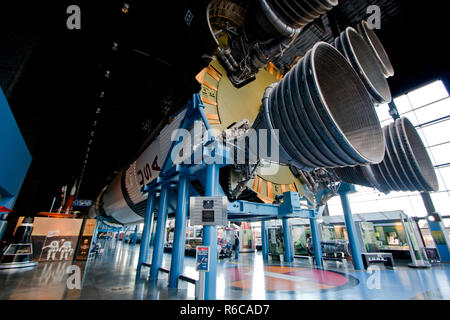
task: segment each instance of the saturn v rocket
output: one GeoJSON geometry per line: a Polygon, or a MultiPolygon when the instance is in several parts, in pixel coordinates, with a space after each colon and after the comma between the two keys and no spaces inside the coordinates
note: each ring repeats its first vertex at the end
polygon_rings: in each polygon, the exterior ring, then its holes
{"type": "MultiPolygon", "coordinates": [[[[370,25],[364,21],[354,28],[348,27],[332,43],[318,42],[288,70],[282,74],[272,63],[299,39],[307,28],[338,4],[338,0],[211,0],[203,17],[217,45],[215,57],[205,69],[200,70],[195,80],[201,83],[200,95],[209,124],[220,135],[238,139],[252,129],[277,130],[276,142],[279,149],[279,160],[264,159],[253,163],[230,165],[220,169],[221,192],[231,201],[240,200],[273,203],[286,191],[294,191],[311,198],[318,189],[331,189],[340,181],[372,187],[386,193],[393,191],[432,191],[438,189],[437,179],[427,152],[414,128],[407,119],[400,119],[386,128],[381,128],[374,106],[390,102],[392,98],[386,78],[395,75],[387,54],[370,25]]],[[[118,224],[135,224],[143,221],[147,197],[142,191],[142,187],[158,177],[171,145],[173,131],[180,127],[186,111],[181,109],[160,132],[136,160],[122,170],[101,193],[90,211],[90,216],[105,215],[118,224]]],[[[197,194],[202,194],[204,188],[199,180],[193,180],[189,186],[197,194]]],[[[175,211],[176,194],[169,205],[169,214],[175,211]]]]}

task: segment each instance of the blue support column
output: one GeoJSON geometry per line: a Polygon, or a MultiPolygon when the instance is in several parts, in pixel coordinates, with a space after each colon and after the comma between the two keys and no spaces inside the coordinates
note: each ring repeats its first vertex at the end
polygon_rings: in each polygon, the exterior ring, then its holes
{"type": "Polygon", "coordinates": [[[317,221],[317,217],[310,217],[310,224],[313,243],[313,246],[316,264],[317,267],[321,268],[323,267],[322,256],[321,235],[321,233],[319,229],[319,225],[317,221]]]}
{"type": "Polygon", "coordinates": [[[149,232],[151,232],[150,237],[151,238],[150,241],[150,247],[154,246],[156,231],[156,224],[154,224],[151,231],[149,232]]]}
{"type": "Polygon", "coordinates": [[[128,228],[126,228],[125,227],[123,236],[122,241],[122,242],[124,246],[125,242],[127,235],[128,228]]]}
{"type": "Polygon", "coordinates": [[[136,246],[138,231],[138,225],[136,225],[135,228],[133,235],[133,240],[131,244],[134,246],[135,244],[136,246]]]}
{"type": "Polygon", "coordinates": [[[354,268],[357,270],[364,270],[360,247],[356,228],[354,222],[352,213],[348,197],[348,194],[356,192],[355,186],[346,184],[342,184],[338,192],[340,196],[342,207],[344,212],[344,216],[347,230],[352,257],[354,268]]]}
{"type": "Polygon", "coordinates": [[[4,212],[0,212],[0,242],[2,238],[5,230],[6,230],[7,224],[7,217],[8,213],[4,212]]]}
{"type": "Polygon", "coordinates": [[[292,237],[288,219],[283,217],[282,221],[283,229],[284,242],[285,254],[285,259],[283,259],[287,262],[293,262],[294,257],[293,256],[293,250],[292,237]]]}
{"type": "Polygon", "coordinates": [[[268,259],[268,237],[267,232],[266,225],[265,221],[262,221],[261,224],[261,230],[262,246],[262,250],[263,260],[267,261],[268,259]]]}
{"type": "Polygon", "coordinates": [[[160,203],[158,213],[157,226],[154,243],[154,247],[151,266],[150,275],[151,280],[158,278],[158,273],[162,263],[164,247],[164,243],[165,229],[167,220],[168,212],[169,186],[163,185],[162,188],[160,198],[160,203]]]}
{"type": "MultiPolygon", "coordinates": [[[[205,293],[204,300],[216,300],[216,289],[217,267],[217,226],[203,226],[203,246],[210,246],[210,261],[209,272],[206,273],[205,278],[205,293]]],[[[206,181],[205,196],[215,196],[218,194],[219,178],[219,166],[215,164],[211,164],[206,167],[206,181]]]]}
{"type": "Polygon", "coordinates": [[[118,228],[120,229],[117,229],[117,236],[115,244],[115,248],[116,250],[119,242],[120,233],[122,230],[122,228],[118,228]]]}
{"type": "Polygon", "coordinates": [[[178,186],[178,194],[176,214],[175,221],[175,225],[173,245],[171,264],[169,276],[169,288],[177,288],[178,284],[178,277],[182,274],[184,266],[185,247],[186,235],[186,227],[189,202],[189,177],[181,173],[178,186]]]}
{"type": "Polygon", "coordinates": [[[156,197],[155,192],[149,192],[148,195],[147,203],[144,221],[144,227],[141,241],[140,246],[139,258],[137,268],[137,276],[141,275],[140,274],[142,263],[146,263],[148,259],[148,255],[150,243],[151,232],[153,228],[153,220],[156,197]]]}

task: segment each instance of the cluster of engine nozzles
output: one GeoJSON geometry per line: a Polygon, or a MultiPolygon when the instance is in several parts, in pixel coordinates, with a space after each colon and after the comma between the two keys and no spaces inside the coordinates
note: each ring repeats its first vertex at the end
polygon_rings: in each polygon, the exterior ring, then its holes
{"type": "Polygon", "coordinates": [[[406,118],[382,129],[374,105],[392,101],[386,78],[393,75],[392,66],[381,44],[372,30],[363,22],[359,26],[360,33],[349,27],[335,42],[333,46],[324,42],[317,43],[281,81],[267,88],[264,96],[262,109],[254,123],[253,128],[258,129],[278,130],[279,163],[293,165],[308,172],[318,168],[342,168],[335,171],[343,181],[378,188],[381,192],[400,191],[434,191],[438,189],[437,179],[426,149],[415,129],[406,118]]]}

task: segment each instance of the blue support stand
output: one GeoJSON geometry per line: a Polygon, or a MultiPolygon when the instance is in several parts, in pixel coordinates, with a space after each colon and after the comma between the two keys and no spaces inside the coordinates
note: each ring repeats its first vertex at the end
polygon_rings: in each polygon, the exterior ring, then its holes
{"type": "Polygon", "coordinates": [[[292,236],[288,219],[287,218],[283,218],[282,220],[283,230],[284,241],[285,255],[285,262],[293,262],[294,257],[293,256],[293,249],[292,236]]]}
{"type": "Polygon", "coordinates": [[[175,225],[173,247],[171,265],[169,276],[169,288],[177,288],[179,276],[182,274],[184,266],[185,247],[186,235],[186,227],[189,204],[189,177],[184,174],[180,174],[178,188],[178,197],[175,221],[175,225]]]}
{"type": "MultiPolygon", "coordinates": [[[[176,212],[174,243],[169,280],[169,287],[176,288],[179,276],[183,270],[185,241],[185,230],[189,199],[189,176],[196,176],[205,181],[205,196],[225,196],[219,185],[219,169],[227,163],[232,163],[230,151],[219,143],[215,143],[214,137],[210,137],[202,146],[202,162],[193,165],[183,162],[183,164],[175,163],[170,155],[179,154],[177,148],[181,147],[182,139],[172,142],[168,155],[164,162],[158,179],[152,181],[146,187],[150,189],[162,188],[161,193],[156,232],[153,240],[154,248],[150,273],[150,279],[157,279],[162,262],[164,243],[165,228],[168,212],[168,203],[169,185],[178,184],[178,202],[176,212]],[[216,161],[216,155],[225,162],[216,161]]],[[[295,192],[286,192],[283,196],[283,203],[279,205],[255,203],[244,201],[236,201],[228,204],[228,219],[232,221],[262,221],[272,219],[305,218],[315,215],[311,209],[301,209],[299,195],[295,192]]],[[[209,270],[205,275],[204,300],[216,300],[217,259],[217,226],[203,226],[203,245],[210,248],[209,270]]],[[[197,93],[190,102],[186,105],[187,111],[179,129],[189,129],[201,118],[207,130],[211,129],[200,97],[197,93]]],[[[289,248],[288,260],[293,261],[293,249],[290,230],[286,228],[285,240],[289,248]]],[[[267,234],[263,222],[264,235],[263,254],[267,260],[268,246],[267,234]]],[[[191,156],[196,160],[196,152],[191,156]]],[[[151,230],[143,232],[151,234],[151,230]]]]}
{"type": "Polygon", "coordinates": [[[136,246],[138,234],[138,227],[136,224],[135,229],[133,235],[133,239],[131,244],[134,246],[135,244],[136,246]]]}
{"type": "Polygon", "coordinates": [[[122,228],[118,228],[120,229],[117,229],[117,236],[115,244],[115,248],[116,250],[119,242],[120,234],[122,230],[122,228]]]}
{"type": "Polygon", "coordinates": [[[328,192],[325,190],[320,190],[315,196],[315,202],[311,204],[311,201],[307,199],[308,201],[315,209],[310,211],[309,217],[313,246],[315,261],[317,267],[322,268],[323,266],[323,260],[321,233],[319,226],[318,220],[321,216],[321,210],[323,207],[316,208],[317,205],[326,194],[328,192]]]}
{"type": "Polygon", "coordinates": [[[154,248],[150,273],[150,279],[153,280],[157,279],[159,270],[162,264],[163,255],[164,247],[164,241],[165,229],[167,220],[168,212],[169,186],[163,184],[160,197],[160,203],[158,212],[157,227],[156,231],[154,244],[154,248]]]}
{"type": "Polygon", "coordinates": [[[351,251],[354,268],[357,270],[364,270],[364,269],[359,242],[357,234],[357,230],[355,226],[351,209],[348,197],[348,193],[356,193],[356,188],[352,185],[342,183],[338,192],[340,196],[342,207],[344,212],[344,216],[347,230],[349,238],[349,242],[351,251]]]}
{"type": "MultiPolygon", "coordinates": [[[[216,300],[216,289],[217,267],[217,226],[203,226],[203,246],[210,246],[210,261],[209,272],[206,273],[205,278],[205,293],[204,300],[216,300]]],[[[215,164],[211,164],[206,167],[206,181],[205,196],[215,196],[218,194],[219,178],[219,166],[215,164]]]]}
{"type": "Polygon", "coordinates": [[[0,242],[2,238],[5,230],[6,230],[7,224],[7,217],[8,213],[4,212],[0,212],[0,242]]]}
{"type": "Polygon", "coordinates": [[[267,232],[266,225],[265,221],[261,221],[261,229],[262,247],[262,252],[263,260],[266,261],[268,260],[268,237],[267,232]]]}
{"type": "Polygon", "coordinates": [[[156,231],[156,224],[153,224],[152,229],[151,231],[150,229],[150,247],[153,247],[154,246],[156,231]]]}
{"type": "Polygon", "coordinates": [[[150,243],[151,232],[153,228],[153,220],[156,197],[154,192],[149,192],[148,195],[146,211],[145,213],[144,226],[140,247],[139,258],[137,268],[137,276],[139,276],[141,271],[142,263],[146,263],[148,259],[148,255],[150,243]]]}
{"type": "Polygon", "coordinates": [[[317,216],[312,216],[314,217],[310,217],[310,224],[313,242],[313,246],[316,264],[317,267],[321,268],[323,267],[322,254],[321,237],[321,233],[319,229],[319,225],[317,221],[317,216]]]}

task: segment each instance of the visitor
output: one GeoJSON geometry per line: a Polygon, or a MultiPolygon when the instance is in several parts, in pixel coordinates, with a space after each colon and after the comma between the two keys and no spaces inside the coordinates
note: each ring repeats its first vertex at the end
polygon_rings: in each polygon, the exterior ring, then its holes
{"type": "Polygon", "coordinates": [[[235,234],[234,236],[235,240],[233,248],[234,248],[235,254],[235,258],[237,261],[239,254],[239,250],[240,244],[239,239],[235,234]]]}

